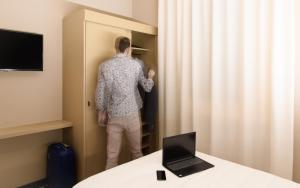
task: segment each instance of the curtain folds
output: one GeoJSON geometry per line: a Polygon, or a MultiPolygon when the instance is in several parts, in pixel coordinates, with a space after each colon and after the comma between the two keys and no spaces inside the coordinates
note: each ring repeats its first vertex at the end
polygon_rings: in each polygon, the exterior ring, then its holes
{"type": "Polygon", "coordinates": [[[159,0],[159,33],[158,37],[159,79],[159,122],[161,126],[161,137],[192,131],[197,131],[197,150],[266,171],[291,179],[293,167],[293,131],[294,89],[295,43],[295,19],[294,0],[173,0],[159,0]]]}

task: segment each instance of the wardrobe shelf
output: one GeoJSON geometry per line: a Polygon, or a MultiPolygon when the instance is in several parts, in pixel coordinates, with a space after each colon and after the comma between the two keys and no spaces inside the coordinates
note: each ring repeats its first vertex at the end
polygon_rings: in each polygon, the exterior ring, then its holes
{"type": "Polygon", "coordinates": [[[142,137],[150,136],[151,134],[152,133],[146,132],[142,134],[142,137]]]}
{"type": "Polygon", "coordinates": [[[150,144],[149,143],[145,143],[142,145],[142,149],[150,147],[150,144]]]}
{"type": "Polygon", "coordinates": [[[145,51],[145,52],[150,50],[148,49],[135,47],[132,47],[132,50],[139,51],[145,51]]]}

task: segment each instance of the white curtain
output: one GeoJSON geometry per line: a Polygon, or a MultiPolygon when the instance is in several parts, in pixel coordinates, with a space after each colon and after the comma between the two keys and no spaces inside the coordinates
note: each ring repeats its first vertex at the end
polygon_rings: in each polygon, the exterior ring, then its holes
{"type": "Polygon", "coordinates": [[[266,171],[291,179],[293,168],[293,118],[294,96],[294,59],[295,21],[294,0],[159,0],[159,54],[159,122],[161,126],[161,137],[192,131],[197,131],[197,147],[199,151],[266,171]]]}

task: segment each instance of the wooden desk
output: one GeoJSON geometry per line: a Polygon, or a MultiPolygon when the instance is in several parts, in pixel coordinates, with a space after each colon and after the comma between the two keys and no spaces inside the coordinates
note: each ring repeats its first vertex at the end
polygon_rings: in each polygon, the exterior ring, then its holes
{"type": "Polygon", "coordinates": [[[0,140],[14,137],[26,135],[43,132],[60,129],[66,128],[68,127],[72,127],[72,123],[70,122],[65,121],[61,120],[59,120],[55,121],[44,122],[40,123],[32,124],[17,126],[0,128],[0,140]]]}

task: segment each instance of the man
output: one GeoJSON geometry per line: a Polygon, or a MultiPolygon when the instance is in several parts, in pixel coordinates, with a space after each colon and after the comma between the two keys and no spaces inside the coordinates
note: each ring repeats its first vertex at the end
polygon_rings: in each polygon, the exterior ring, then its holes
{"type": "Polygon", "coordinates": [[[122,133],[125,132],[128,140],[133,160],[142,156],[141,147],[141,123],[139,113],[140,108],[142,108],[142,101],[137,87],[139,83],[146,92],[150,92],[154,84],[153,79],[155,73],[152,69],[148,73],[148,79],[145,78],[141,66],[138,62],[131,58],[130,40],[126,37],[121,37],[116,40],[116,48],[117,54],[111,59],[101,64],[99,68],[98,83],[96,91],[96,107],[100,116],[105,113],[108,113],[107,136],[107,153],[106,170],[116,166],[117,166],[122,142],[122,133]]]}

